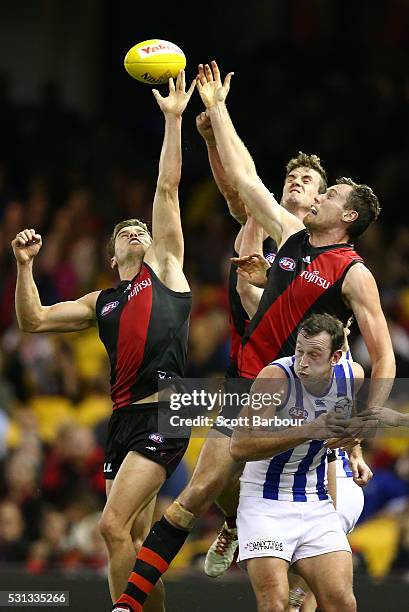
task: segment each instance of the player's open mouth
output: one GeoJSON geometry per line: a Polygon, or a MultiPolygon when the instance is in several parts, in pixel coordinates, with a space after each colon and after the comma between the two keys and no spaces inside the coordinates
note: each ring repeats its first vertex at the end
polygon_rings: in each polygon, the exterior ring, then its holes
{"type": "Polygon", "coordinates": [[[311,207],[311,213],[315,215],[317,215],[318,211],[316,207],[313,204],[311,207]]]}
{"type": "Polygon", "coordinates": [[[135,238],[132,239],[128,242],[131,244],[141,244],[140,240],[135,238]]]}
{"type": "Polygon", "coordinates": [[[294,192],[301,193],[301,189],[297,188],[298,187],[294,187],[290,189],[290,193],[294,192]]]}

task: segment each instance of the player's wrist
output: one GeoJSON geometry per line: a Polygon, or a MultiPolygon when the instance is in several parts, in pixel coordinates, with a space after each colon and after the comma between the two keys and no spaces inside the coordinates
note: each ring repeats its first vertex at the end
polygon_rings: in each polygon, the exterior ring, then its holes
{"type": "Polygon", "coordinates": [[[17,267],[26,269],[27,268],[32,267],[34,258],[32,258],[26,261],[17,260],[17,267]]]}

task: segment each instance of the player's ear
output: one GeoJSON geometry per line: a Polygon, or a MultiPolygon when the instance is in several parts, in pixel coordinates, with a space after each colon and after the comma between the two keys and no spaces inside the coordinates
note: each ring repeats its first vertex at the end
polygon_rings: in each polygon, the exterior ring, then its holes
{"type": "Polygon", "coordinates": [[[114,269],[117,267],[117,261],[115,257],[116,256],[113,256],[110,261],[111,268],[114,269]]]}
{"type": "Polygon", "coordinates": [[[342,350],[338,350],[334,352],[331,358],[331,366],[333,366],[337,365],[342,357],[343,353],[342,350]]]}

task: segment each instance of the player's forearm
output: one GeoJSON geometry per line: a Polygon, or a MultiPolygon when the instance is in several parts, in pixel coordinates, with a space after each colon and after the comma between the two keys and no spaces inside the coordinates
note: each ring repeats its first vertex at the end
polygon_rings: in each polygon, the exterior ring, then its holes
{"type": "Polygon", "coordinates": [[[18,324],[20,329],[27,332],[36,332],[41,323],[42,306],[37,288],[33,279],[32,268],[33,262],[31,261],[26,264],[17,264],[17,278],[15,294],[15,307],[18,324]]]}
{"type": "Polygon", "coordinates": [[[181,133],[182,117],[169,113],[165,115],[165,130],[164,139],[162,147],[159,165],[159,172],[157,184],[157,189],[165,191],[176,190],[180,184],[182,159],[181,146],[181,133]]]}
{"type": "Polygon", "coordinates": [[[237,190],[232,185],[228,178],[221,162],[219,154],[215,143],[211,143],[207,142],[207,148],[209,161],[214,179],[217,186],[227,203],[231,215],[241,224],[245,223],[247,217],[244,205],[240,198],[237,190]]]}
{"type": "Polygon", "coordinates": [[[288,435],[283,435],[283,432],[271,433],[266,432],[264,438],[259,431],[254,433],[234,432],[230,444],[230,452],[233,458],[237,461],[254,461],[271,458],[281,453],[294,448],[299,445],[304,443],[311,439],[310,430],[309,425],[288,429],[288,435]]]}
{"type": "Polygon", "coordinates": [[[371,378],[368,399],[368,406],[383,406],[387,401],[393,386],[394,381],[396,374],[396,365],[394,355],[392,349],[384,354],[378,359],[372,362],[371,378]]]}
{"type": "Polygon", "coordinates": [[[217,146],[221,161],[223,167],[229,180],[236,189],[239,189],[240,181],[244,174],[257,178],[256,168],[249,152],[237,134],[226,107],[224,103],[218,103],[209,109],[212,125],[216,140],[217,146]]]}

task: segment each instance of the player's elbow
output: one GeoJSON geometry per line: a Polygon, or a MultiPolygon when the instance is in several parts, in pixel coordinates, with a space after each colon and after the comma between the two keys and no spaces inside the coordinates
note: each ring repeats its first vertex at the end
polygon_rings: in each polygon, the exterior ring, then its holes
{"type": "Polygon", "coordinates": [[[251,460],[252,457],[251,448],[249,445],[248,440],[240,436],[233,434],[233,435],[230,441],[230,452],[231,456],[235,461],[240,462],[251,460]]]}
{"type": "Polygon", "coordinates": [[[171,175],[166,173],[164,174],[160,174],[157,181],[157,193],[160,195],[169,196],[173,196],[177,195],[179,185],[180,181],[180,174],[171,175]]]}
{"type": "Polygon", "coordinates": [[[40,323],[39,321],[23,319],[24,318],[17,317],[18,326],[20,330],[26,333],[35,333],[40,331],[40,323]]]}

